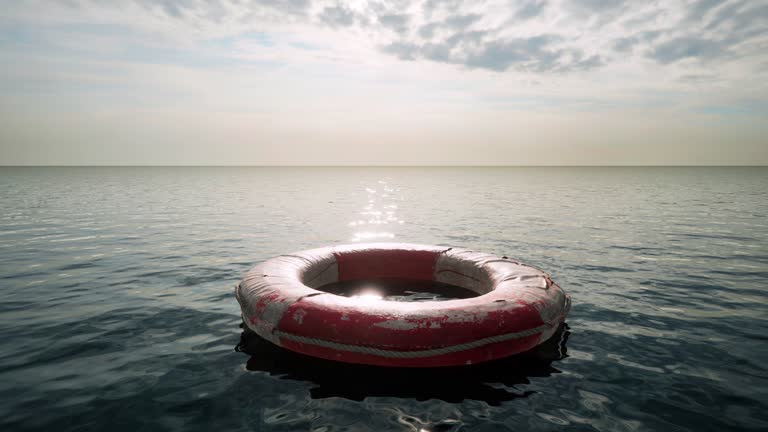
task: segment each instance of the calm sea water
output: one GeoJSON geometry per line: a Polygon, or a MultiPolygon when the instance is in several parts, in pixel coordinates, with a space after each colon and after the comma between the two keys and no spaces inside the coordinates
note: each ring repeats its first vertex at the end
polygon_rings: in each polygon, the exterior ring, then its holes
{"type": "Polygon", "coordinates": [[[451,431],[689,431],[768,430],[768,168],[516,168],[504,169],[350,168],[346,169],[240,168],[0,168],[0,431],[68,430],[451,431]],[[240,340],[240,318],[232,287],[254,263],[285,252],[358,241],[397,241],[467,247],[514,257],[550,272],[574,299],[567,330],[546,353],[454,373],[381,371],[315,362],[267,349],[252,357],[232,350],[240,340]]]}

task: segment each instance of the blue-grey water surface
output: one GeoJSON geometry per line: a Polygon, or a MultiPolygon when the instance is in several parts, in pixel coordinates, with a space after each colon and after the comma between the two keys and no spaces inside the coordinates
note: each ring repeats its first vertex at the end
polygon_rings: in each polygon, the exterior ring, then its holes
{"type": "Polygon", "coordinates": [[[768,430],[768,168],[0,168],[0,430],[84,430],[433,431],[691,431],[768,430]],[[336,368],[326,375],[318,363],[249,356],[233,349],[240,339],[240,318],[232,287],[254,263],[282,253],[321,246],[362,241],[398,241],[474,248],[515,258],[548,271],[573,298],[565,358],[533,364],[515,360],[489,372],[466,372],[430,381],[393,378],[385,389],[375,368],[336,368]]]}

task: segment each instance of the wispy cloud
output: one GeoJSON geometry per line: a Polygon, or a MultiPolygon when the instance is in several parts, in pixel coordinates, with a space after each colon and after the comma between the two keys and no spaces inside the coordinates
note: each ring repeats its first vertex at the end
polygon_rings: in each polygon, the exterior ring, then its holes
{"type": "Polygon", "coordinates": [[[674,0],[650,3],[619,0],[535,0],[507,1],[489,0],[482,2],[463,0],[410,2],[404,1],[244,0],[240,1],[166,0],[134,0],[116,5],[86,0],[53,2],[24,1],[15,3],[0,13],[5,20],[38,24],[93,23],[115,24],[179,40],[194,40],[259,31],[313,29],[331,29],[342,32],[353,32],[372,48],[405,60],[425,60],[499,71],[518,69],[558,73],[599,67],[628,61],[627,56],[654,61],[661,65],[686,60],[703,62],[716,57],[738,56],[765,59],[766,30],[768,26],[768,4],[754,0],[674,0]]]}
{"type": "MultiPolygon", "coordinates": [[[[195,68],[227,67],[233,75],[245,67],[283,67],[283,73],[308,75],[338,73],[352,79],[394,73],[407,80],[428,81],[433,67],[447,67],[440,73],[448,86],[465,87],[468,96],[478,100],[493,87],[483,83],[485,71],[491,73],[510,90],[492,91],[497,97],[556,97],[592,98],[596,101],[648,99],[649,94],[667,93],[679,107],[768,96],[768,4],[752,0],[672,0],[665,2],[640,2],[617,0],[488,0],[481,2],[463,0],[386,1],[342,0],[136,0],[110,4],[93,0],[41,1],[30,0],[11,3],[0,11],[0,51],[14,70],[13,56],[36,57],[73,63],[78,61],[165,64],[195,68]],[[707,89],[685,76],[710,76],[707,89]]],[[[61,69],[51,66],[46,74],[52,78],[61,69]]]]}

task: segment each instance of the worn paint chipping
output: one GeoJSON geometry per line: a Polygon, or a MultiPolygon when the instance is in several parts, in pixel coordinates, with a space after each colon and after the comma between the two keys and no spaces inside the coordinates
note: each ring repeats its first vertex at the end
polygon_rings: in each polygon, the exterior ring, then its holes
{"type": "Polygon", "coordinates": [[[373,324],[374,326],[384,328],[395,330],[412,330],[420,327],[417,323],[416,323],[400,319],[394,319],[392,320],[384,321],[373,324]]]}
{"type": "Polygon", "coordinates": [[[298,309],[293,315],[293,319],[299,324],[303,324],[304,317],[306,316],[306,311],[302,309],[298,309]]]}

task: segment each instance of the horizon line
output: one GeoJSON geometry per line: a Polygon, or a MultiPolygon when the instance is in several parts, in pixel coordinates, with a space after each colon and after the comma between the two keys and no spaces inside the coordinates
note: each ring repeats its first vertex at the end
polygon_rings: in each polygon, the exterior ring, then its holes
{"type": "Polygon", "coordinates": [[[445,165],[369,165],[363,164],[355,165],[236,165],[214,164],[210,165],[202,164],[180,164],[176,165],[158,164],[103,164],[99,165],[93,164],[83,165],[67,164],[63,165],[55,164],[46,165],[28,164],[6,165],[0,164],[0,168],[695,168],[699,167],[704,168],[728,167],[739,168],[766,168],[768,164],[729,164],[725,165],[717,164],[693,164],[687,165],[663,164],[624,164],[610,165],[606,164],[596,165],[571,165],[567,164],[557,165],[461,165],[457,164],[445,165]]]}

